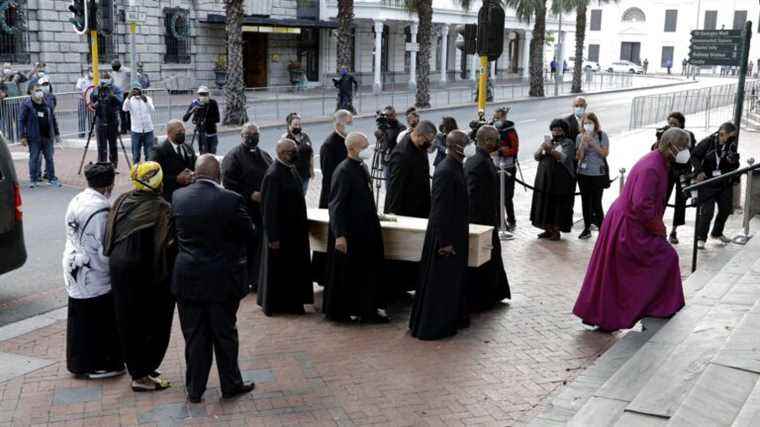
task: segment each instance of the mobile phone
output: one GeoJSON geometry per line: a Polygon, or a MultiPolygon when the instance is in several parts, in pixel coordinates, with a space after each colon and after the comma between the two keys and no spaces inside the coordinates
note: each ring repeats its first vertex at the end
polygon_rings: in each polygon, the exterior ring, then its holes
{"type": "Polygon", "coordinates": [[[552,140],[552,136],[550,135],[544,135],[544,142],[551,142],[552,140]]]}

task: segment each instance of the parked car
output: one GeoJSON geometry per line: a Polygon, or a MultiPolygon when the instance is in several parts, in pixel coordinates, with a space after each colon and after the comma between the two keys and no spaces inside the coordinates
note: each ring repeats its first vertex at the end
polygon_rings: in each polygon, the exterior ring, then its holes
{"type": "Polygon", "coordinates": [[[620,61],[616,62],[613,62],[607,69],[608,72],[624,73],[639,74],[643,73],[643,68],[639,65],[630,61],[620,61]]]}
{"type": "MultiPolygon", "coordinates": [[[[590,61],[586,59],[583,59],[583,64],[582,66],[584,70],[589,69],[590,69],[595,72],[601,70],[601,67],[599,63],[594,61],[590,61]]],[[[573,70],[575,65],[575,58],[571,56],[568,60],[568,65],[570,70],[573,70]]]]}
{"type": "Polygon", "coordinates": [[[21,193],[12,158],[5,138],[0,135],[0,255],[0,275],[20,267],[25,263],[27,256],[23,234],[23,218],[21,210],[21,193]]]}

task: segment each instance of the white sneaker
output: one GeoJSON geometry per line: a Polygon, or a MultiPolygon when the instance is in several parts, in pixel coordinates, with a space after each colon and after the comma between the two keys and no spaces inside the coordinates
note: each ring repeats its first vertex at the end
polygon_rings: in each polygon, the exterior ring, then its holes
{"type": "Polygon", "coordinates": [[[704,250],[705,248],[705,241],[700,240],[698,241],[697,242],[697,248],[700,250],[704,250]]]}
{"type": "Polygon", "coordinates": [[[116,371],[107,371],[103,370],[94,372],[87,375],[89,379],[101,379],[110,378],[122,375],[127,371],[123,369],[116,371]]]}

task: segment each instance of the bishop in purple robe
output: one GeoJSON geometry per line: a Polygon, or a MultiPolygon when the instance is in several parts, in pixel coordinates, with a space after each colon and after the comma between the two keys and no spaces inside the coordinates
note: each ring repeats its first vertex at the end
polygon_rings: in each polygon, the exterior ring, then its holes
{"type": "Polygon", "coordinates": [[[612,331],[631,328],[643,317],[670,317],[685,305],[678,254],[668,242],[663,217],[665,211],[669,169],[674,162],[688,162],[689,134],[681,129],[671,128],[663,134],[658,149],[646,155],[634,165],[622,192],[613,204],[603,222],[587,271],[584,282],[573,311],[585,324],[595,326],[604,331],[612,331]]]}

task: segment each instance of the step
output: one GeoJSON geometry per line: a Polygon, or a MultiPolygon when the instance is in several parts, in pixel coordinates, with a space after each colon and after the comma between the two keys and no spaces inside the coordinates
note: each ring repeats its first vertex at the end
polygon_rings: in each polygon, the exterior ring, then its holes
{"type": "Polygon", "coordinates": [[[730,427],[752,427],[757,426],[757,422],[760,418],[760,381],[757,381],[753,390],[745,402],[741,410],[730,427]]]}

